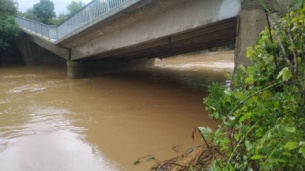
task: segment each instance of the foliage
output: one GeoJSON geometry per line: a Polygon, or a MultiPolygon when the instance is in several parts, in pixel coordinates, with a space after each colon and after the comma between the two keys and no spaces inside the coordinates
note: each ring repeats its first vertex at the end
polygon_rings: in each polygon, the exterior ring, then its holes
{"type": "Polygon", "coordinates": [[[54,11],[54,3],[52,1],[48,0],[40,0],[40,2],[35,4],[34,3],[33,10],[33,14],[37,17],[37,21],[41,22],[45,24],[51,24],[52,18],[56,17],[56,15],[54,11]]]}
{"type": "Polygon", "coordinates": [[[19,13],[18,16],[26,18],[31,20],[38,21],[39,20],[37,16],[33,13],[33,8],[28,9],[26,12],[22,13],[19,13]]]}
{"type": "MultiPolygon", "coordinates": [[[[214,147],[221,148],[223,156],[215,161],[210,170],[305,170],[305,41],[305,13],[304,0],[295,0],[290,6],[295,11],[292,11],[279,21],[272,21],[270,27],[265,29],[261,34],[260,38],[255,46],[247,48],[247,57],[251,59],[253,64],[247,67],[241,66],[237,69],[232,79],[232,88],[227,88],[217,83],[210,86],[210,95],[204,100],[211,117],[221,122],[218,130],[212,135],[207,137],[211,140],[214,147]]],[[[202,135],[207,135],[206,129],[201,129],[202,135]]]]}
{"type": "Polygon", "coordinates": [[[85,4],[84,2],[80,1],[75,1],[73,0],[73,1],[69,3],[66,7],[68,11],[68,14],[69,16],[73,15],[81,9],[85,4]]]}
{"type": "Polygon", "coordinates": [[[58,25],[62,23],[70,17],[68,15],[64,13],[60,13],[55,19],[54,18],[52,22],[57,25],[58,25]]]}
{"type": "Polygon", "coordinates": [[[24,13],[20,12],[19,11],[18,16],[26,18],[32,20],[44,23],[45,24],[54,24],[56,23],[54,19],[55,19],[56,15],[54,11],[54,4],[52,1],[48,0],[40,0],[40,2],[35,4],[34,5],[33,7],[29,9],[25,12],[24,13]]]}
{"type": "Polygon", "coordinates": [[[85,3],[81,1],[77,1],[73,0],[73,1],[69,3],[66,7],[68,12],[66,13],[60,13],[57,17],[57,18],[53,20],[53,23],[58,25],[65,21],[66,20],[80,10],[85,4],[85,3]]]}
{"type": "Polygon", "coordinates": [[[0,0],[0,19],[2,20],[8,17],[9,16],[14,16],[16,14],[17,10],[17,2],[12,0],[0,0]]]}
{"type": "Polygon", "coordinates": [[[11,51],[12,51],[13,45],[15,41],[15,38],[19,35],[20,31],[19,27],[16,24],[14,18],[17,12],[17,4],[15,1],[11,0],[0,0],[0,52],[1,52],[0,56],[2,56],[11,51]]]}

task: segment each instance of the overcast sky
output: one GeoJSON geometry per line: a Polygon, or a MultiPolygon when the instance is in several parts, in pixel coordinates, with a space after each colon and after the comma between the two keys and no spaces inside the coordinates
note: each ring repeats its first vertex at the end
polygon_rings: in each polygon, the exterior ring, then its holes
{"type": "MultiPolygon", "coordinates": [[[[62,12],[66,12],[66,5],[73,0],[50,0],[54,3],[55,7],[55,11],[57,15],[62,12]]],[[[32,7],[34,7],[32,6],[40,1],[38,0],[17,0],[17,1],[19,5],[19,10],[23,12],[24,12],[28,9],[32,7]]],[[[93,0],[81,0],[83,2],[86,4],[87,4],[93,0]]],[[[79,0],[75,0],[78,1],[79,1],[79,0]]]]}

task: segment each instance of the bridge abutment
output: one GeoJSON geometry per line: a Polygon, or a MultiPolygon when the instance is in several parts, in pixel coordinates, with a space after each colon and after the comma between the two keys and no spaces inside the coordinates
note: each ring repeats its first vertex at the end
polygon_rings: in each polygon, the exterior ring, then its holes
{"type": "Polygon", "coordinates": [[[29,39],[29,35],[25,33],[22,33],[19,38],[18,41],[18,48],[21,56],[26,66],[48,65],[64,65],[66,60],[48,50],[40,46],[33,42],[29,39]]]}
{"type": "Polygon", "coordinates": [[[241,10],[238,17],[237,29],[237,33],[235,55],[235,66],[234,71],[241,65],[247,66],[251,64],[251,61],[246,56],[247,47],[254,46],[260,37],[260,32],[264,30],[268,25],[268,23],[265,6],[270,11],[273,16],[280,16],[288,12],[288,7],[292,0],[267,0],[263,1],[265,8],[260,1],[246,0],[241,0],[241,10]]]}
{"type": "Polygon", "coordinates": [[[126,59],[122,60],[110,60],[90,61],[83,61],[79,62],[75,61],[67,61],[67,75],[69,79],[77,79],[87,77],[94,76],[126,70],[128,70],[142,68],[152,66],[154,65],[154,59],[126,59]]]}

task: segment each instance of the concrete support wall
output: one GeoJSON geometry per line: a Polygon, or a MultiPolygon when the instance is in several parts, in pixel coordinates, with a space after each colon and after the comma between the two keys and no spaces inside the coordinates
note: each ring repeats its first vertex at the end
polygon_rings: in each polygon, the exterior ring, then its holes
{"type": "MultiPolygon", "coordinates": [[[[235,58],[235,69],[240,65],[248,66],[251,62],[246,56],[247,47],[255,45],[260,36],[260,32],[264,30],[268,26],[267,17],[265,12],[265,8],[263,6],[259,1],[247,0],[242,0],[242,7],[238,18],[237,35],[236,41],[235,58]]],[[[292,0],[264,0],[264,4],[268,9],[271,13],[280,16],[288,12],[288,7],[292,0]]]]}
{"type": "Polygon", "coordinates": [[[65,59],[61,58],[61,57],[34,43],[29,39],[29,35],[24,33],[24,34],[21,35],[18,42],[18,48],[23,59],[25,64],[28,66],[45,65],[60,65],[58,64],[64,65],[65,63],[65,59]]]}
{"type": "Polygon", "coordinates": [[[153,59],[128,59],[124,60],[112,60],[92,61],[87,61],[83,63],[82,62],[72,61],[67,61],[67,74],[69,79],[75,79],[93,76],[109,73],[117,72],[125,70],[135,69],[145,67],[153,66],[155,60],[153,59]]]}

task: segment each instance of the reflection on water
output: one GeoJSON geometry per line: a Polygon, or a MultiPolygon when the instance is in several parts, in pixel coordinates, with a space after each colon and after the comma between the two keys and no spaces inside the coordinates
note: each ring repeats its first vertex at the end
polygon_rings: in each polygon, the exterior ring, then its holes
{"type": "Polygon", "coordinates": [[[191,55],[186,55],[156,61],[156,66],[147,69],[110,74],[98,77],[75,80],[67,80],[65,67],[49,67],[15,68],[0,69],[0,170],[21,171],[46,170],[104,170],[148,170],[154,161],[145,161],[134,167],[132,162],[144,156],[152,155],[159,160],[164,160],[186,151],[191,147],[202,144],[199,135],[194,143],[190,137],[192,128],[198,125],[216,128],[216,123],[209,119],[202,103],[202,98],[207,95],[206,86],[215,81],[226,82],[223,78],[224,71],[232,71],[232,52],[219,52],[191,55]]]}

